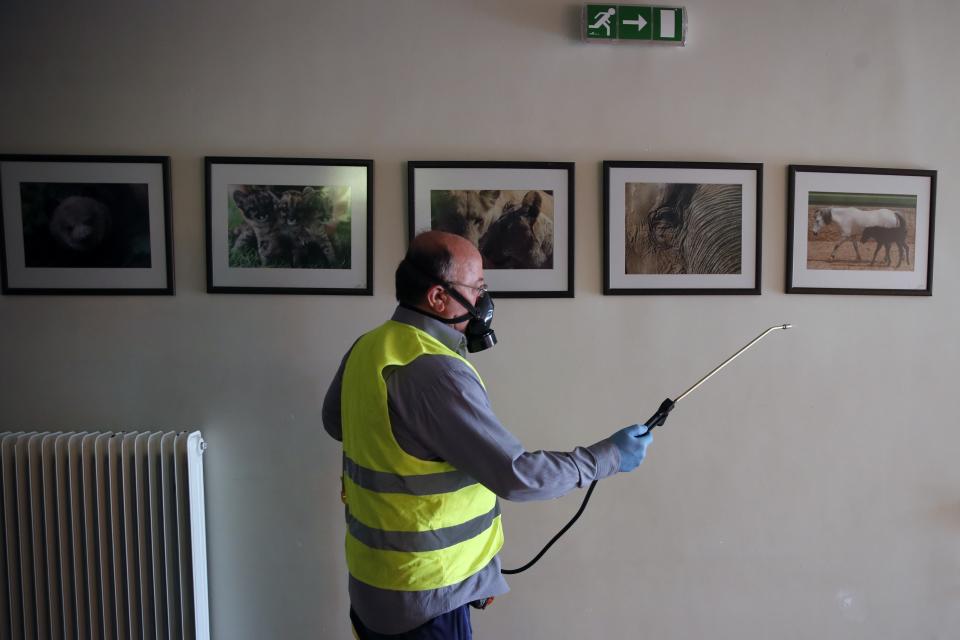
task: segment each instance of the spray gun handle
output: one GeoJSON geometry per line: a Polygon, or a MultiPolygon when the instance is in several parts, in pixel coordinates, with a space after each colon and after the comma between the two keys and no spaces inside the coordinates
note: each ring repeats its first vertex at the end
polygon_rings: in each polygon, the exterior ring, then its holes
{"type": "Polygon", "coordinates": [[[645,423],[648,433],[656,427],[664,424],[670,412],[675,407],[675,402],[669,398],[666,398],[661,404],[654,415],[649,418],[645,423]]]}

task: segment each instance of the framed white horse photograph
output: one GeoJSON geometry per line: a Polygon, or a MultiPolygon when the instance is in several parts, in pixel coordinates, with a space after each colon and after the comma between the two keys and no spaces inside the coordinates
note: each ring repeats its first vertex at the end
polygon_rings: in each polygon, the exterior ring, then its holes
{"type": "Polygon", "coordinates": [[[878,295],[932,295],[932,276],[936,171],[927,170],[789,165],[786,293],[868,294],[878,295]]]}

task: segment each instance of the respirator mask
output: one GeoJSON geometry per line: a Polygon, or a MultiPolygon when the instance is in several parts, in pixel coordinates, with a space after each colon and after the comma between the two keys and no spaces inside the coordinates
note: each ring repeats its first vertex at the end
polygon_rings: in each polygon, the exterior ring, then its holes
{"type": "Polygon", "coordinates": [[[475,305],[471,305],[466,298],[453,288],[452,284],[443,283],[444,289],[467,309],[468,313],[449,319],[440,320],[447,324],[456,324],[464,321],[468,321],[464,332],[467,339],[467,350],[472,353],[484,350],[493,347],[497,341],[496,335],[491,326],[494,314],[494,303],[488,292],[483,290],[477,300],[475,305]]]}
{"type": "Polygon", "coordinates": [[[491,326],[494,314],[494,303],[488,292],[483,289],[475,304],[471,304],[463,295],[454,288],[454,283],[447,282],[432,274],[428,273],[411,262],[404,259],[403,263],[431,281],[441,285],[448,294],[455,299],[467,310],[465,314],[451,318],[443,318],[402,302],[400,306],[428,316],[446,324],[456,324],[467,321],[464,332],[467,342],[467,350],[471,353],[482,351],[492,347],[497,343],[496,335],[491,326]]]}

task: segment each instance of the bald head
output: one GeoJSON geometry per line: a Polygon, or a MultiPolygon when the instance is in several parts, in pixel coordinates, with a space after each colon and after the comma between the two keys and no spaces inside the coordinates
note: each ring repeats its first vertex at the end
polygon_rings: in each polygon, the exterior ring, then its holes
{"type": "MultiPolygon", "coordinates": [[[[440,231],[430,230],[417,235],[412,241],[404,259],[398,267],[396,274],[396,297],[399,302],[420,307],[433,306],[430,301],[443,291],[442,283],[455,283],[478,287],[484,284],[481,254],[471,242],[460,236],[440,231]]],[[[464,312],[464,308],[459,304],[447,305],[452,317],[464,312]]],[[[470,296],[471,303],[476,296],[470,296]]]]}
{"type": "Polygon", "coordinates": [[[415,237],[410,246],[410,251],[415,253],[434,254],[447,253],[450,257],[454,269],[474,259],[483,261],[479,251],[470,241],[458,235],[440,231],[432,230],[421,233],[415,237]]]}

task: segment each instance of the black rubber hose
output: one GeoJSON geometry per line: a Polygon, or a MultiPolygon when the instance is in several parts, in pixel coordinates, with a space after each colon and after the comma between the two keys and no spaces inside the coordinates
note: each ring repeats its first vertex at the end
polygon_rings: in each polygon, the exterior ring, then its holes
{"type": "MultiPolygon", "coordinates": [[[[590,485],[578,510],[573,517],[541,550],[534,558],[524,565],[515,569],[501,569],[502,574],[509,575],[521,573],[534,565],[561,536],[565,534],[580,517],[584,511],[598,481],[594,480],[590,485]]],[[[655,413],[645,424],[648,433],[656,427],[664,424],[668,415],[675,405],[671,399],[666,398],[655,413]]]]}

